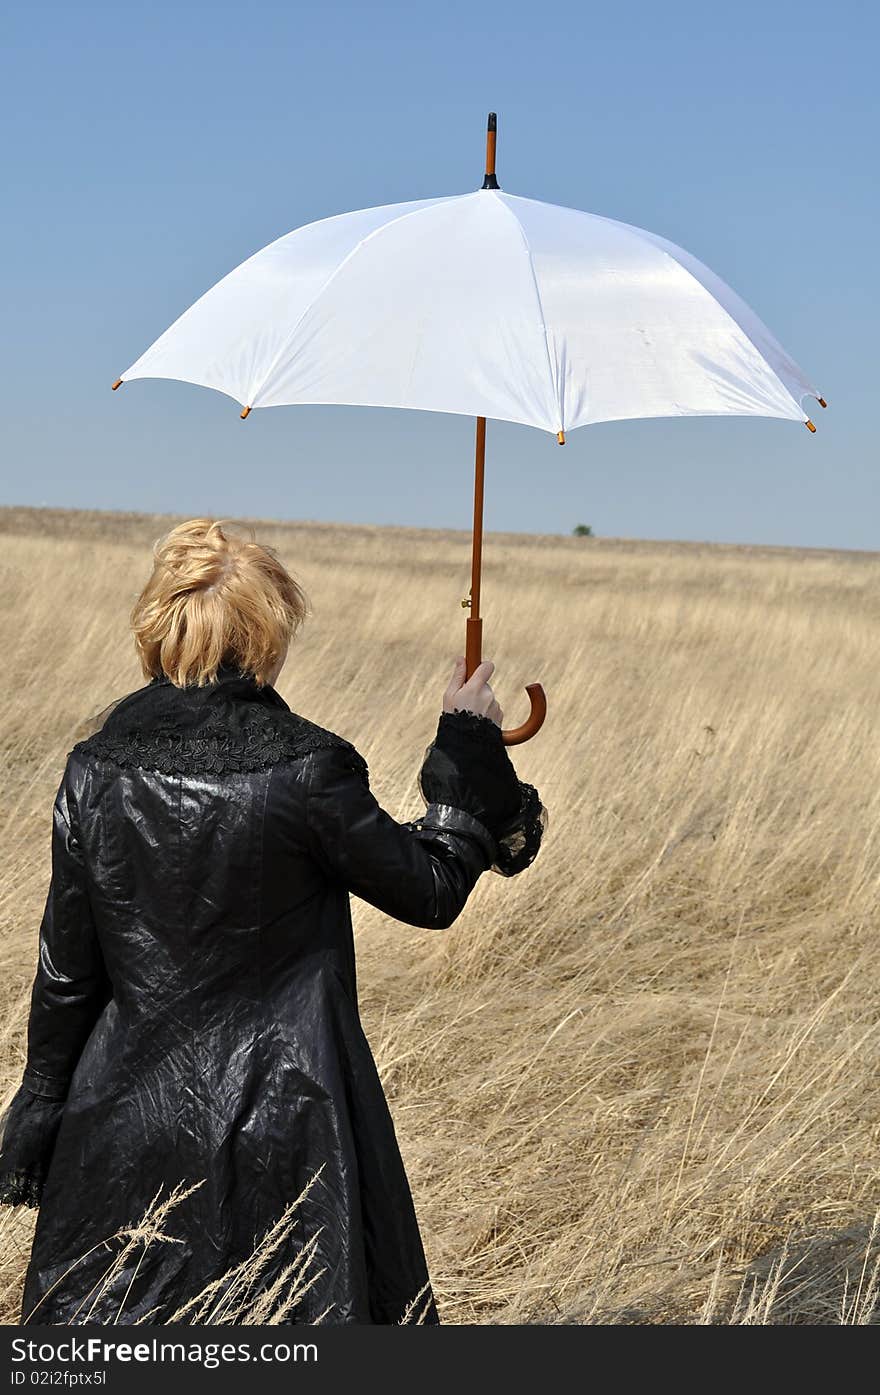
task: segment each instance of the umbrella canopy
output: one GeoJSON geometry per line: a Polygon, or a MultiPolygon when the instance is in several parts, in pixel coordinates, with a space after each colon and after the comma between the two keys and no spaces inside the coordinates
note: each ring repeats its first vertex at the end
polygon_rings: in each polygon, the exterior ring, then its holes
{"type": "Polygon", "coordinates": [[[522,423],[558,434],[589,423],[629,418],[702,415],[756,415],[810,422],[802,401],[820,393],[765,326],[730,287],[685,250],[651,232],[597,215],[484,188],[470,193],[349,212],[297,228],[253,255],[202,296],[123,374],[120,382],[152,376],[182,380],[223,391],[247,409],[290,404],[351,404],[432,410],[522,423]]]}

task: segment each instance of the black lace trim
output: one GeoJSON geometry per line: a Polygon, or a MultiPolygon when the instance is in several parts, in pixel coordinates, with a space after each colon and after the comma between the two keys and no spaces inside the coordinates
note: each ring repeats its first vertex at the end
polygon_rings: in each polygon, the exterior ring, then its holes
{"type": "Polygon", "coordinates": [[[162,676],[109,705],[97,716],[104,721],[96,730],[92,724],[67,754],[93,758],[126,769],[145,769],[172,775],[244,773],[269,770],[278,763],[297,759],[313,751],[330,747],[340,748],[352,769],[368,780],[367,762],[350,742],[293,711],[272,685],[258,685],[253,676],[223,664],[215,681],[204,685],[177,686],[162,676]]]}
{"type": "Polygon", "coordinates": [[[298,759],[312,751],[336,746],[346,752],[350,768],[368,779],[367,763],[358,751],[345,739],[291,713],[290,722],[261,722],[235,730],[227,723],[216,721],[185,730],[171,724],[120,731],[105,727],[75,745],[71,752],[110,762],[123,769],[138,768],[169,774],[220,774],[265,771],[282,762],[298,759]]]}
{"type": "Polygon", "coordinates": [[[22,1204],[34,1209],[40,1205],[44,1182],[44,1178],[19,1169],[11,1172],[0,1173],[0,1205],[18,1206],[22,1204]]]}
{"type": "Polygon", "coordinates": [[[488,739],[504,746],[500,727],[492,718],[468,709],[456,709],[451,712],[441,712],[440,727],[454,727],[461,735],[480,741],[488,739]]]}
{"type": "Polygon", "coordinates": [[[520,781],[521,807],[519,814],[506,826],[497,832],[498,856],[490,869],[504,876],[512,876],[522,871],[534,861],[540,848],[543,835],[549,824],[549,815],[539,796],[537,789],[529,783],[520,781]]]}

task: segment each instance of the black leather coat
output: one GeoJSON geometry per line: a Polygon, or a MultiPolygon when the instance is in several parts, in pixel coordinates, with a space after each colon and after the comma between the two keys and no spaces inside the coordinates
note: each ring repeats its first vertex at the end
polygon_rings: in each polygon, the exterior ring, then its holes
{"type": "Polygon", "coordinates": [[[471,713],[442,714],[418,777],[426,811],[409,823],[397,823],[374,800],[364,760],[351,743],[292,712],[276,690],[225,666],[211,685],[183,688],[159,678],[113,705],[99,729],[71,749],[54,804],[51,881],[39,935],[39,960],[31,999],[26,1070],[2,1121],[0,1201],[40,1206],[21,1310],[25,1324],[159,1321],[243,1259],[312,1179],[292,1235],[259,1278],[266,1290],[306,1244],[315,1247],[308,1274],[324,1271],[284,1322],[397,1323],[420,1293],[408,1320],[439,1323],[413,1203],[380,1079],[359,1018],[349,895],[351,891],[401,922],[439,929],[452,925],[484,870],[514,876],[535,859],[547,817],[534,787],[518,780],[495,722],[471,713]],[[154,1197],[203,1179],[165,1222],[181,1243],[161,1243],[123,1265],[109,1287],[103,1279],[123,1242],[99,1243],[140,1218],[154,1197]]]}

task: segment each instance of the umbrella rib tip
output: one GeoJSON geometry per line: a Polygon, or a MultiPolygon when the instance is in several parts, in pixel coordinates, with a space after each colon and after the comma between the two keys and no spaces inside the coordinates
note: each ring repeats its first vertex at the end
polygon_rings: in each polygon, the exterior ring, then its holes
{"type": "Polygon", "coordinates": [[[240,419],[245,420],[252,410],[250,405],[246,405],[240,414],[240,419]]]}
{"type": "Polygon", "coordinates": [[[565,445],[566,442],[565,433],[563,430],[557,431],[557,437],[556,437],[558,445],[565,445]]]}
{"type": "Polygon", "coordinates": [[[112,389],[111,390],[115,391],[121,386],[123,381],[122,378],[118,378],[112,385],[112,389]]]}
{"type": "Polygon", "coordinates": [[[816,428],[814,424],[810,419],[806,419],[805,424],[808,429],[811,433],[816,433],[816,428]]]}

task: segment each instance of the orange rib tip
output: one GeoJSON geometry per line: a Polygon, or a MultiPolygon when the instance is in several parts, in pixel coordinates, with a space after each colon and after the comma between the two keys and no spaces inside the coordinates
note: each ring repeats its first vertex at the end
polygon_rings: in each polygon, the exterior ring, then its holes
{"type": "Polygon", "coordinates": [[[112,384],[112,390],[114,391],[118,389],[122,384],[123,379],[119,378],[112,384]]]}
{"type": "Polygon", "coordinates": [[[823,408],[827,408],[827,403],[825,399],[821,397],[818,398],[819,405],[823,408]]]}
{"type": "Polygon", "coordinates": [[[817,429],[811,420],[807,419],[805,423],[806,426],[810,432],[815,433],[817,429]]]}
{"type": "Polygon", "coordinates": [[[565,435],[564,431],[560,430],[557,434],[557,443],[560,445],[565,445],[565,435]]]}
{"type": "Polygon", "coordinates": [[[240,414],[240,418],[243,420],[247,418],[251,411],[251,406],[247,405],[243,409],[240,414]]]}

